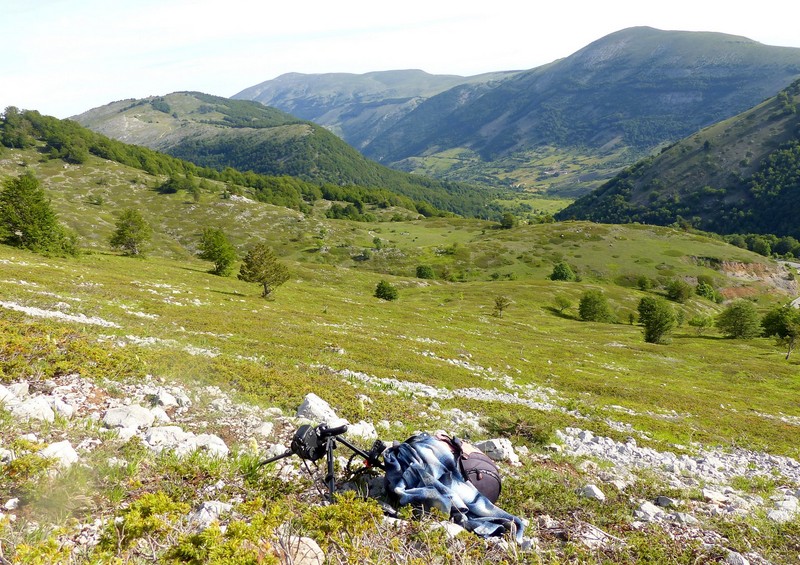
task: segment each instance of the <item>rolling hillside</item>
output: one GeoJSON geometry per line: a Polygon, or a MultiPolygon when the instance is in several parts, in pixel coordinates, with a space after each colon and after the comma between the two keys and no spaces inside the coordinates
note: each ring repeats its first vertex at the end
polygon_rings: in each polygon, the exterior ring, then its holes
{"type": "MultiPolygon", "coordinates": [[[[80,235],[81,254],[72,258],[45,257],[0,244],[0,381],[5,404],[29,390],[32,403],[48,392],[63,395],[79,409],[47,423],[15,417],[15,403],[0,408],[1,486],[17,500],[2,511],[19,519],[0,521],[4,553],[13,561],[64,562],[75,547],[72,562],[150,561],[197,562],[197,555],[255,555],[257,538],[262,558],[285,541],[283,529],[312,537],[331,559],[384,563],[417,557],[428,563],[468,546],[475,561],[507,562],[715,562],[734,552],[775,563],[789,563],[796,556],[798,517],[768,517],[800,487],[797,360],[769,339],[729,340],[710,328],[702,335],[686,324],[674,329],[669,344],[647,344],[632,317],[641,298],[662,296],[667,281],[706,279],[729,299],[748,295],[762,312],[795,296],[798,288],[782,265],[713,238],[662,227],[565,222],[498,229],[496,223],[460,218],[365,223],[326,219],[321,200],[307,214],[240,196],[223,199],[224,182],[212,181],[196,201],[183,192],[162,194],[152,188],[154,179],[142,170],[90,155],[79,164],[34,147],[2,149],[0,181],[28,172],[40,179],[59,219],[80,235]],[[446,429],[474,441],[498,436],[512,441],[521,461],[500,461],[504,479],[501,507],[528,519],[537,538],[525,548],[433,533],[438,519],[406,517],[391,530],[373,499],[346,498],[326,507],[296,457],[281,466],[256,467],[265,453],[283,453],[301,419],[294,416],[307,393],[318,394],[349,422],[372,425],[383,440],[403,439],[416,430],[446,429]],[[207,226],[222,227],[240,253],[257,240],[273,245],[292,277],[266,301],[253,283],[209,274],[209,263],[195,257],[201,230],[207,226]],[[97,430],[111,406],[147,406],[165,390],[184,398],[182,407],[163,406],[169,418],[129,434],[97,430]],[[121,257],[107,248],[118,211],[136,207],[155,229],[145,258],[121,257]],[[159,432],[224,438],[226,456],[199,451],[185,458],[165,448],[151,449],[159,432]],[[224,537],[215,525],[200,535],[188,525],[187,513],[212,500],[231,505],[218,522],[232,534],[224,537]],[[578,304],[584,293],[600,290],[606,296],[617,323],[581,322],[578,304]],[[74,445],[78,464],[59,470],[36,454],[43,446],[74,445]],[[547,280],[555,262],[568,261],[582,277],[572,282],[547,280]],[[372,294],[381,279],[400,289],[397,301],[381,301],[372,294]],[[674,500],[675,509],[651,509],[660,495],[674,500]],[[603,501],[581,494],[590,483],[605,493],[603,501]],[[498,295],[511,299],[501,316],[492,311],[498,295]],[[432,265],[434,279],[417,278],[417,265],[432,265]],[[159,517],[135,527],[139,512],[159,517]]],[[[695,295],[671,306],[687,320],[720,312],[725,306],[695,295]]],[[[348,436],[363,448],[368,439],[348,436]]]]}
{"type": "Polygon", "coordinates": [[[199,93],[185,92],[139,100],[118,101],[73,117],[79,124],[112,138],[158,150],[201,166],[222,170],[228,168],[274,176],[290,175],[309,182],[360,186],[386,189],[417,201],[427,202],[440,209],[464,215],[485,215],[491,195],[473,186],[451,182],[444,182],[394,171],[371,161],[322,127],[254,102],[231,100],[199,93]]]}
{"type": "Polygon", "coordinates": [[[578,218],[604,222],[641,222],[665,225],[681,220],[702,229],[723,233],[763,233],[800,238],[800,209],[797,198],[800,179],[800,81],[796,81],[776,96],[739,115],[704,129],[664,150],[657,156],[643,160],[622,173],[593,193],[578,200],[558,214],[559,219],[578,218]]]}

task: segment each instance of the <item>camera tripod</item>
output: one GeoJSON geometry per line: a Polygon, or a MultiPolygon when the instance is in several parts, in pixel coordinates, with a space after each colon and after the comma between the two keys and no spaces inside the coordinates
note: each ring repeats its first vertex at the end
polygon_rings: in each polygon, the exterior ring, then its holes
{"type": "Polygon", "coordinates": [[[341,437],[347,430],[347,425],[331,427],[324,423],[315,427],[307,424],[301,426],[296,430],[289,449],[282,454],[272,457],[260,462],[259,467],[294,455],[296,455],[305,460],[314,462],[326,456],[327,471],[325,479],[329,499],[332,503],[335,494],[334,457],[333,452],[338,442],[353,451],[350,461],[357,455],[363,456],[365,463],[365,468],[376,468],[386,470],[380,458],[386,446],[382,441],[376,440],[368,453],[341,437]]]}

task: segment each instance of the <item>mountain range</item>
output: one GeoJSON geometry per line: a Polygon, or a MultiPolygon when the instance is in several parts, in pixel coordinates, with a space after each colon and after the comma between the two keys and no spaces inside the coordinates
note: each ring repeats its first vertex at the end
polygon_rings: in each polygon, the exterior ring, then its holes
{"type": "Polygon", "coordinates": [[[233,96],[274,106],[323,125],[373,159],[389,166],[443,178],[525,186],[529,191],[555,187],[560,193],[582,194],[660,146],[676,141],[703,127],[738,114],[768,98],[800,75],[800,49],[767,46],[743,37],[711,32],[664,31],[646,27],[633,27],[605,36],[567,57],[530,70],[463,77],[428,75],[419,71],[395,71],[357,75],[285,75],[247,89],[233,96]]]}

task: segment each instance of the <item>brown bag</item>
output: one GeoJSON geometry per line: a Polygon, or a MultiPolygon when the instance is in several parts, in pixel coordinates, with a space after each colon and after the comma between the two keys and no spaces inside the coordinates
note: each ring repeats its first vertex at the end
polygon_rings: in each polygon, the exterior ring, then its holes
{"type": "Polygon", "coordinates": [[[443,442],[447,443],[459,464],[459,468],[465,480],[469,481],[482,494],[494,504],[497,500],[501,492],[501,480],[498,468],[494,462],[477,447],[457,437],[451,437],[445,434],[439,433],[435,437],[443,442]]]}

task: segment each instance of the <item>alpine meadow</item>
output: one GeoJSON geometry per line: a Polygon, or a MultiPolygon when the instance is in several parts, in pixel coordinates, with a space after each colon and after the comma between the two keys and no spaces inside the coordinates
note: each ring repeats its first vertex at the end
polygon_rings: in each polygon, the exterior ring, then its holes
{"type": "Polygon", "coordinates": [[[800,49],[765,46],[738,36],[700,32],[665,32],[645,27],[621,30],[547,66],[467,77],[410,71],[284,75],[226,98],[190,91],[116,101],[64,121],[21,106],[0,113],[0,564],[254,563],[797,563],[800,547],[800,288],[800,229],[794,204],[800,185],[800,49]],[[391,457],[415,438],[440,438],[442,431],[486,453],[503,488],[493,505],[461,468],[432,485],[421,462],[403,475],[408,503],[391,479],[391,457]],[[489,510],[481,513],[453,485],[466,485],[489,510]]]}

